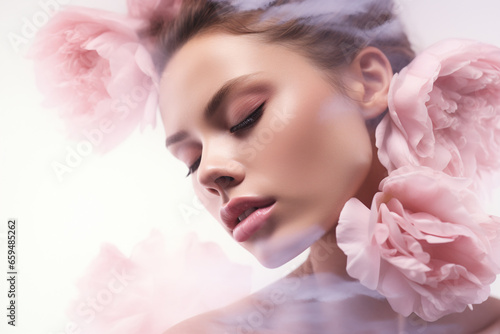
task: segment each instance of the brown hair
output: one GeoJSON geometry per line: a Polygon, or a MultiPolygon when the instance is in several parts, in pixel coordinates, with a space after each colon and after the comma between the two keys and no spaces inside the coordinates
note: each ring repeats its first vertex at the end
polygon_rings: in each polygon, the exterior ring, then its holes
{"type": "Polygon", "coordinates": [[[264,8],[249,10],[240,10],[228,1],[216,0],[184,0],[179,15],[172,21],[159,16],[152,19],[148,31],[149,36],[153,38],[155,64],[160,74],[174,53],[193,37],[201,34],[218,31],[238,35],[254,35],[265,42],[282,44],[303,55],[325,71],[335,86],[342,88],[341,78],[335,75],[336,69],[350,62],[364,47],[371,46],[378,48],[385,54],[391,64],[394,73],[398,72],[412,60],[415,56],[407,37],[394,14],[392,0],[369,1],[367,6],[347,15],[323,15],[287,18],[282,15],[267,15],[273,10],[278,9],[282,6],[307,2],[302,0],[276,0],[264,8]]]}

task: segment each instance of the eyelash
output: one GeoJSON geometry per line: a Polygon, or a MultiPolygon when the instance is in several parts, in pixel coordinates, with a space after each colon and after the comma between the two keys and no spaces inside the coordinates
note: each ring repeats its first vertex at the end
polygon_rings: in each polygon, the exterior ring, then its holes
{"type": "Polygon", "coordinates": [[[189,165],[188,174],[185,176],[188,177],[195,172],[198,168],[201,162],[201,155],[190,167],[189,165]]]}
{"type": "Polygon", "coordinates": [[[230,133],[234,133],[241,130],[249,128],[254,125],[257,120],[262,116],[265,103],[265,102],[260,105],[244,120],[238,124],[230,128],[230,133]]]}
{"type": "MultiPolygon", "coordinates": [[[[264,102],[255,109],[248,117],[238,124],[230,128],[230,133],[235,133],[239,131],[247,129],[251,127],[259,120],[262,115],[264,110],[265,102],[264,102]]],[[[187,177],[194,173],[198,168],[201,162],[201,156],[189,167],[188,174],[185,176],[187,177]]]]}

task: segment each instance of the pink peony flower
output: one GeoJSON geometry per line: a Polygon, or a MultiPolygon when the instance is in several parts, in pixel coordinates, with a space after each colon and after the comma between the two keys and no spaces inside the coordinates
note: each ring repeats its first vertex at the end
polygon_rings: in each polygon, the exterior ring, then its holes
{"type": "Polygon", "coordinates": [[[454,176],[474,178],[473,188],[477,188],[480,180],[491,172],[500,168],[500,48],[470,40],[447,40],[436,44],[420,54],[410,65],[394,76],[389,93],[389,113],[382,121],[377,130],[377,146],[379,150],[379,159],[389,172],[406,165],[427,166],[454,176]]]}
{"type": "Polygon", "coordinates": [[[489,286],[500,272],[500,219],[483,213],[477,197],[469,188],[470,180],[453,177],[426,167],[404,167],[391,173],[381,184],[381,191],[375,195],[371,211],[355,198],[348,201],[341,214],[337,231],[338,244],[347,256],[347,272],[370,289],[375,289],[385,296],[394,310],[406,317],[413,312],[425,320],[432,321],[450,313],[463,311],[467,305],[484,302],[489,294],[489,286]]]}
{"type": "Polygon", "coordinates": [[[45,106],[58,107],[61,115],[67,126],[69,135],[76,139],[88,139],[99,151],[105,151],[113,147],[126,138],[139,125],[154,124],[157,104],[157,81],[154,66],[147,50],[141,45],[136,32],[140,25],[141,21],[99,10],[73,7],[56,14],[46,26],[41,29],[29,54],[34,60],[38,87],[46,96],[45,106]]]}
{"type": "Polygon", "coordinates": [[[79,283],[79,298],[72,303],[68,314],[75,325],[75,332],[83,334],[89,333],[126,334],[161,333],[177,323],[200,313],[224,306],[249,294],[251,283],[251,267],[230,262],[221,249],[214,243],[202,243],[193,235],[188,235],[180,248],[167,245],[163,236],[158,231],[153,231],[150,236],[135,247],[130,258],[126,257],[112,245],[103,246],[99,255],[92,263],[79,283]]]}

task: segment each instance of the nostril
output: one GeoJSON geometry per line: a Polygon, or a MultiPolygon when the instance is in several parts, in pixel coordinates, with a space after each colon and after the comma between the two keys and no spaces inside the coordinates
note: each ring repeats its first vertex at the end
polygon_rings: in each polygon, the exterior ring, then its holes
{"type": "Polygon", "coordinates": [[[208,191],[212,194],[218,196],[220,196],[220,194],[218,190],[213,188],[207,188],[208,191]]]}

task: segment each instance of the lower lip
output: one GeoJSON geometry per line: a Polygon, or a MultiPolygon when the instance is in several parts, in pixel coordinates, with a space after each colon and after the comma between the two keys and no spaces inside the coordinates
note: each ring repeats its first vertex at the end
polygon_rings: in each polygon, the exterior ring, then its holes
{"type": "Polygon", "coordinates": [[[261,208],[255,211],[242,221],[243,222],[238,223],[233,231],[233,238],[238,242],[242,242],[246,241],[255,233],[262,228],[269,218],[271,212],[274,207],[275,203],[267,207],[261,208]]]}

